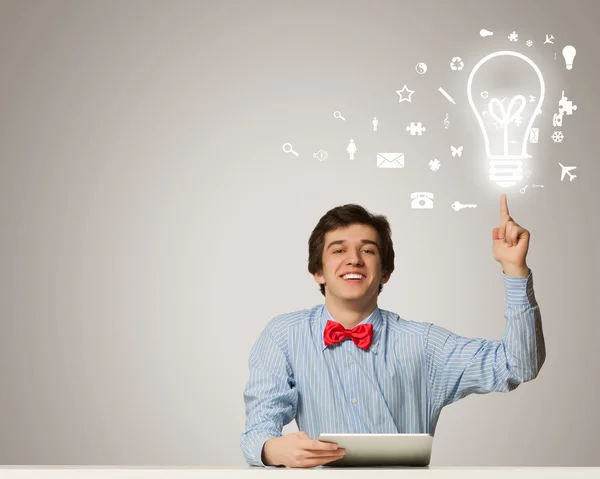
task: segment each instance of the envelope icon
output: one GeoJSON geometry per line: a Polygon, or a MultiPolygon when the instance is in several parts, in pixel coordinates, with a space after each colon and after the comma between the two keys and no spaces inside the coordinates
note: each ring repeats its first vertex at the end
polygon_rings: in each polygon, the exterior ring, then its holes
{"type": "Polygon", "coordinates": [[[530,131],[529,138],[529,142],[532,143],[538,143],[539,139],[539,128],[532,128],[530,131]]]}
{"type": "Polygon", "coordinates": [[[405,160],[404,153],[377,153],[377,168],[404,168],[404,164],[405,160]]]}

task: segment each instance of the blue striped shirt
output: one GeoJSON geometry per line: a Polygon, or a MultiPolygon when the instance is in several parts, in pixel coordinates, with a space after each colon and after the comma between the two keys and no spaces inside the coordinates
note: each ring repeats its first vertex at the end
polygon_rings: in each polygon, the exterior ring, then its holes
{"type": "Polygon", "coordinates": [[[539,308],[534,296],[532,272],[527,278],[504,277],[506,304],[505,310],[506,328],[501,340],[462,337],[434,324],[406,320],[391,312],[376,307],[360,324],[373,323],[373,339],[369,350],[361,350],[350,339],[330,346],[324,346],[323,333],[327,320],[334,320],[324,304],[275,317],[266,326],[251,350],[249,358],[250,376],[244,391],[246,423],[240,442],[245,459],[249,465],[264,466],[261,457],[263,445],[268,439],[282,436],[282,428],[296,418],[298,429],[316,440],[320,433],[428,433],[433,436],[442,408],[473,393],[508,392],[537,376],[546,356],[539,308]]]}

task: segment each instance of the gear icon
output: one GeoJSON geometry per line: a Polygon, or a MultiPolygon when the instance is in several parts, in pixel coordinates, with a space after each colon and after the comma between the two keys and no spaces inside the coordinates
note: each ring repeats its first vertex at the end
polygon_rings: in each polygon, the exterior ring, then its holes
{"type": "Polygon", "coordinates": [[[564,137],[563,133],[560,131],[554,131],[552,135],[552,140],[556,143],[560,143],[563,141],[564,137]]]}
{"type": "Polygon", "coordinates": [[[487,90],[486,91],[482,91],[480,95],[481,95],[481,98],[486,99],[488,98],[489,94],[487,90]]]}
{"type": "Polygon", "coordinates": [[[464,67],[464,63],[460,57],[453,57],[450,63],[450,68],[454,71],[459,71],[463,69],[464,67]]]}

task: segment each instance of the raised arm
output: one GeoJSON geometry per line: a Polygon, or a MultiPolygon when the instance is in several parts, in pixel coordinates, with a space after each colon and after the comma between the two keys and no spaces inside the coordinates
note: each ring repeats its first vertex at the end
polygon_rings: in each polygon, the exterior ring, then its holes
{"type": "Polygon", "coordinates": [[[488,340],[480,338],[468,338],[457,335],[446,329],[432,324],[428,329],[425,340],[427,354],[428,378],[431,387],[433,408],[439,409],[471,394],[484,394],[492,392],[508,392],[517,388],[519,384],[536,378],[546,358],[545,344],[542,330],[540,309],[534,295],[532,273],[526,278],[504,276],[506,304],[504,312],[506,328],[501,340],[488,340]]]}
{"type": "Polygon", "coordinates": [[[521,383],[535,378],[545,360],[546,354],[539,307],[534,295],[532,274],[526,263],[530,237],[530,232],[515,222],[509,213],[506,195],[500,197],[500,224],[492,230],[492,250],[494,259],[500,263],[503,268],[506,303],[504,314],[506,321],[506,329],[501,340],[487,340],[479,338],[465,338],[433,324],[428,328],[425,340],[427,355],[428,377],[431,387],[433,408],[440,408],[472,393],[482,394],[497,391],[505,392],[513,390],[521,383]]]}

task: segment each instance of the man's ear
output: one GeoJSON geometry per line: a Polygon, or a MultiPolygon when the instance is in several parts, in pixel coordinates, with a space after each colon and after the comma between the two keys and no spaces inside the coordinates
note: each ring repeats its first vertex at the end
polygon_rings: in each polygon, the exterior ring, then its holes
{"type": "Polygon", "coordinates": [[[391,276],[391,273],[384,273],[382,275],[380,283],[383,284],[387,283],[389,280],[391,276]]]}
{"type": "Polygon", "coordinates": [[[320,284],[325,284],[325,279],[323,275],[322,274],[322,270],[317,271],[319,272],[314,273],[313,278],[314,276],[315,281],[320,284]]]}

